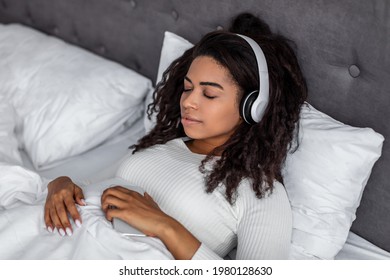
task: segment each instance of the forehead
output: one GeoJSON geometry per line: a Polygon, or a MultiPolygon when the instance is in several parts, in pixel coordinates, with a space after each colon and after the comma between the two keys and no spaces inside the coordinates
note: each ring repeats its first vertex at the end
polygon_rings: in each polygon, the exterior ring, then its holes
{"type": "Polygon", "coordinates": [[[207,56],[199,56],[193,60],[187,73],[187,76],[191,79],[199,79],[199,81],[210,81],[222,83],[227,84],[235,84],[232,76],[230,72],[227,68],[223,66],[211,57],[207,56]]]}

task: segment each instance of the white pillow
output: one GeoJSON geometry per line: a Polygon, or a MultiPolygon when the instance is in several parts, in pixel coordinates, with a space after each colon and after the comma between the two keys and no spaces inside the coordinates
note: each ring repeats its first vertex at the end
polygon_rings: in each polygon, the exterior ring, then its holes
{"type": "MultiPolygon", "coordinates": [[[[164,34],[164,39],[160,57],[158,72],[156,80],[156,85],[161,81],[163,73],[174,60],[182,55],[185,51],[193,46],[193,44],[181,37],[173,33],[166,31],[164,34]]],[[[156,122],[156,116],[152,115],[151,121],[148,117],[146,113],[147,107],[153,100],[153,89],[148,94],[145,100],[145,112],[144,121],[145,131],[148,132],[153,128],[156,122]]]]}
{"type": "MultiPolygon", "coordinates": [[[[292,248],[290,258],[295,259],[333,259],[345,242],[362,195],[363,190],[367,182],[374,164],[381,154],[382,144],[384,140],[383,136],[368,128],[357,128],[345,125],[318,111],[308,104],[302,107],[300,125],[300,135],[301,141],[299,149],[294,154],[288,154],[283,172],[285,186],[292,206],[293,218],[293,225],[292,248]]],[[[159,75],[165,70],[175,58],[179,57],[184,51],[193,46],[189,41],[166,31],[160,60],[159,75]]]]}
{"type": "Polygon", "coordinates": [[[0,157],[0,162],[4,162],[12,164],[21,165],[22,161],[21,156],[18,150],[18,144],[17,139],[14,133],[15,128],[16,124],[16,116],[15,111],[11,104],[8,103],[4,96],[0,96],[0,157]]]}
{"type": "Polygon", "coordinates": [[[309,258],[314,257],[322,259],[333,259],[343,246],[345,242],[352,223],[356,218],[355,214],[360,202],[364,188],[370,176],[372,167],[380,156],[384,139],[382,135],[378,134],[370,128],[358,128],[347,125],[333,119],[307,104],[301,110],[299,135],[300,143],[298,150],[294,153],[288,154],[283,172],[284,183],[291,203],[293,215],[293,229],[291,258],[309,258]]]}
{"type": "Polygon", "coordinates": [[[125,122],[129,125],[142,116],[144,98],[152,86],[151,81],[137,73],[114,62],[105,59],[75,46],[70,45],[59,39],[44,34],[30,28],[15,24],[0,26],[0,94],[7,97],[14,106],[18,114],[19,120],[17,129],[21,131],[24,146],[36,169],[42,169],[50,167],[60,160],[82,153],[98,145],[120,130],[125,122]]]}

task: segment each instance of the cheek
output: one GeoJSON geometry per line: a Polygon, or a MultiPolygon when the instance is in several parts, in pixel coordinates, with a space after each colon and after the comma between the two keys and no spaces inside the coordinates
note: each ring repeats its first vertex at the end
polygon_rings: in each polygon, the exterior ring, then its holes
{"type": "Polygon", "coordinates": [[[208,112],[209,118],[208,118],[210,123],[211,121],[215,126],[219,125],[222,128],[228,128],[235,127],[240,121],[240,119],[239,110],[237,106],[222,106],[219,108],[214,108],[208,112]]]}

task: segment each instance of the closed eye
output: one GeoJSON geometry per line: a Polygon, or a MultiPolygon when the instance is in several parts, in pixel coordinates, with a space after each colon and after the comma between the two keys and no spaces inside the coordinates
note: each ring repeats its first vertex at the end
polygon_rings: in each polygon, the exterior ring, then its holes
{"type": "Polygon", "coordinates": [[[204,97],[206,97],[208,99],[212,99],[216,98],[216,96],[212,96],[205,93],[203,93],[204,97]]]}

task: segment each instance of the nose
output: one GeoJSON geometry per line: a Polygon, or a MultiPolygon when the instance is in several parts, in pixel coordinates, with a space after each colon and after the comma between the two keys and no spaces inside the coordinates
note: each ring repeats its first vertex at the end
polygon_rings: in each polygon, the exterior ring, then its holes
{"type": "Polygon", "coordinates": [[[181,104],[183,108],[188,109],[197,109],[199,106],[199,100],[198,95],[195,90],[190,91],[192,92],[183,92],[181,98],[181,104]]]}

